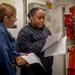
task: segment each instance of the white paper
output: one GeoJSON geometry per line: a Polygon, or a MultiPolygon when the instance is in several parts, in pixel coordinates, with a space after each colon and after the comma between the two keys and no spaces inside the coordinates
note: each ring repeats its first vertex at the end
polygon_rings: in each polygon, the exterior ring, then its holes
{"type": "Polygon", "coordinates": [[[42,50],[43,52],[45,50],[58,41],[59,41],[60,37],[61,39],[62,33],[63,32],[61,32],[50,36],[48,36],[46,43],[42,50]]]}
{"type": "Polygon", "coordinates": [[[44,57],[52,56],[56,55],[65,54],[66,52],[66,40],[67,36],[63,37],[60,41],[56,42],[56,43],[46,50],[45,49],[44,57]]]}
{"type": "Polygon", "coordinates": [[[41,62],[39,57],[38,57],[33,53],[29,53],[28,56],[24,55],[20,56],[24,59],[30,64],[38,63],[45,69],[41,62]]]}
{"type": "Polygon", "coordinates": [[[33,53],[29,53],[27,57],[26,55],[20,56],[23,58],[30,64],[36,63],[40,63],[40,59],[33,53]]]}

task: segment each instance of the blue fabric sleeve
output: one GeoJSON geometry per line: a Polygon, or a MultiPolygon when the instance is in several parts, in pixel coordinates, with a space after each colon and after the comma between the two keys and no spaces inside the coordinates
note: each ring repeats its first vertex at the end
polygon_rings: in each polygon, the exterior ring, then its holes
{"type": "Polygon", "coordinates": [[[5,72],[6,72],[6,75],[10,75],[8,74],[12,75],[16,75],[15,71],[13,67],[10,59],[12,58],[9,58],[9,56],[10,55],[12,54],[10,53],[9,52],[9,49],[6,42],[7,42],[7,38],[4,33],[0,33],[0,58],[1,62],[0,60],[0,66],[3,66],[5,72]],[[8,53],[10,54],[8,55],[8,53]],[[5,71],[5,70],[6,70],[6,71],[5,71]]]}

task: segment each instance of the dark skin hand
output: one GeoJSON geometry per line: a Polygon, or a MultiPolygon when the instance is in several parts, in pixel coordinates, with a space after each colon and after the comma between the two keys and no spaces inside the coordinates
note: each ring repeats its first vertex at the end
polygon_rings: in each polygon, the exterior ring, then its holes
{"type": "Polygon", "coordinates": [[[26,53],[20,53],[20,56],[24,55],[28,56],[28,54],[26,53]]]}
{"type": "MultiPolygon", "coordinates": [[[[28,54],[26,53],[20,53],[20,56],[24,55],[28,56],[28,54]]],[[[29,67],[30,65],[28,63],[24,66],[29,67]]]]}

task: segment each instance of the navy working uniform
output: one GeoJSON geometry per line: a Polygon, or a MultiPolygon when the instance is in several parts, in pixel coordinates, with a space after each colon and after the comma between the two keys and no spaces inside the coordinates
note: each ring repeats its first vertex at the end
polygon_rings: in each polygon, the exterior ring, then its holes
{"type": "Polygon", "coordinates": [[[13,64],[15,63],[15,60],[14,60],[16,56],[20,55],[20,54],[16,52],[16,47],[17,49],[16,42],[16,41],[13,37],[9,32],[5,26],[1,23],[0,24],[0,75],[16,75],[15,70],[12,65],[13,64]]]}
{"type": "Polygon", "coordinates": [[[34,53],[39,57],[41,61],[47,72],[47,74],[43,73],[40,68],[42,68],[38,65],[40,64],[34,64],[29,67],[30,68],[22,67],[21,70],[21,75],[26,75],[24,74],[29,75],[40,75],[35,73],[35,74],[31,73],[35,70],[35,72],[36,72],[38,73],[39,72],[44,75],[52,75],[52,70],[53,60],[53,56],[48,57],[44,57],[44,52],[41,52],[41,51],[43,48],[46,42],[46,38],[50,35],[51,35],[51,33],[45,26],[44,24],[42,28],[37,28],[36,26],[32,25],[31,21],[30,23],[27,24],[29,25],[27,25],[21,29],[19,33],[17,38],[17,42],[18,50],[22,52],[29,53],[33,52],[34,53]],[[31,74],[26,74],[29,73],[31,74]]]}

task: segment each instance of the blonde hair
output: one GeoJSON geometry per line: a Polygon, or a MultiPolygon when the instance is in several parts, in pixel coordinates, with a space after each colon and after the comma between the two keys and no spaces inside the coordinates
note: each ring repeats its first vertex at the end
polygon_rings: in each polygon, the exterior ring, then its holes
{"type": "Polygon", "coordinates": [[[9,18],[15,14],[16,14],[16,8],[15,7],[11,5],[6,3],[2,3],[1,5],[0,3],[0,22],[3,22],[4,17],[7,16],[9,18]]]}

